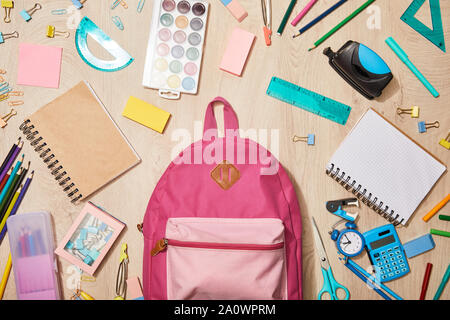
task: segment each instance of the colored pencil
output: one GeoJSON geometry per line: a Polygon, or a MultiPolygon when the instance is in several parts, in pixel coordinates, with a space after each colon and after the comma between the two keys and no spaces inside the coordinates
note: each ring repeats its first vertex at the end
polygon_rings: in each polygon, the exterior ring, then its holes
{"type": "Polygon", "coordinates": [[[15,149],[12,155],[8,161],[6,166],[3,172],[0,172],[0,181],[2,181],[7,172],[7,168],[11,167],[16,159],[22,148],[24,143],[22,140],[17,147],[15,149]]]}
{"type": "Polygon", "coordinates": [[[426,270],[424,276],[421,292],[419,300],[425,300],[425,298],[428,286],[432,268],[433,265],[431,263],[427,263],[426,270]]]}
{"type": "Polygon", "coordinates": [[[0,236],[0,240],[1,242],[6,233],[7,229],[6,222],[9,217],[12,216],[16,214],[20,205],[24,198],[27,191],[32,180],[34,175],[34,171],[32,171],[25,183],[21,188],[19,196],[16,201],[10,213],[7,212],[3,218],[0,223],[0,231],[1,229],[0,236]]]}
{"type": "Polygon", "coordinates": [[[19,144],[21,140],[21,139],[19,136],[18,142],[13,145],[4,161],[1,166],[0,169],[0,173],[4,171],[7,167],[7,164],[12,155],[19,144]]]}
{"type": "Polygon", "coordinates": [[[5,267],[4,273],[2,277],[2,280],[0,284],[0,300],[2,300],[6,286],[10,273],[12,265],[12,261],[11,254],[9,254],[9,255],[6,266],[5,267]]]}
{"type": "Polygon", "coordinates": [[[323,19],[334,11],[342,5],[348,1],[349,0],[341,0],[325,11],[320,15],[314,19],[309,23],[300,29],[298,33],[293,36],[293,38],[300,36],[302,34],[308,30],[323,19]]]}
{"type": "Polygon", "coordinates": [[[371,288],[382,297],[386,300],[393,300],[382,291],[373,285],[367,278],[351,265],[347,263],[344,265],[351,271],[359,278],[365,283],[368,284],[370,283],[370,288],[371,288]]]}
{"type": "Polygon", "coordinates": [[[449,264],[445,273],[438,289],[433,299],[434,300],[438,300],[440,297],[450,277],[450,264],[449,264]]]}
{"type": "Polygon", "coordinates": [[[17,161],[17,162],[7,182],[0,195],[0,203],[3,203],[8,192],[18,171],[22,164],[24,155],[21,159],[22,160],[17,161]]]}
{"type": "Polygon", "coordinates": [[[326,34],[317,41],[315,42],[313,47],[308,50],[309,51],[313,50],[335,33],[341,28],[364,10],[376,0],[369,0],[365,2],[365,3],[352,13],[340,23],[332,29],[326,34]]]}
{"type": "Polygon", "coordinates": [[[11,174],[13,169],[13,167],[9,167],[11,168],[7,171],[7,173],[4,177],[2,181],[0,183],[0,191],[1,193],[3,189],[11,174]]]}
{"type": "Polygon", "coordinates": [[[296,26],[301,19],[305,16],[314,5],[317,1],[318,0],[311,0],[301,12],[292,20],[291,24],[292,26],[296,26]]]}
{"type": "Polygon", "coordinates": [[[279,27],[277,31],[277,34],[281,36],[282,33],[285,27],[297,1],[298,0],[291,0],[291,1],[286,11],[279,27]]]}
{"type": "Polygon", "coordinates": [[[441,208],[445,206],[450,199],[450,194],[446,194],[448,195],[441,201],[428,213],[422,218],[423,221],[428,222],[441,208]]]}
{"type": "Polygon", "coordinates": [[[2,219],[16,192],[18,188],[19,188],[24,176],[24,172],[26,175],[26,169],[22,168],[20,168],[15,177],[3,201],[1,202],[0,207],[0,220],[2,219]]]}

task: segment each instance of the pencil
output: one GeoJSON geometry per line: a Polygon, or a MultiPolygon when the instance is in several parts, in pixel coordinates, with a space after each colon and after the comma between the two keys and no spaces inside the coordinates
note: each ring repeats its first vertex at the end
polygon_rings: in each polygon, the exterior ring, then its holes
{"type": "Polygon", "coordinates": [[[12,172],[13,168],[14,167],[10,167],[10,168],[7,172],[3,179],[0,183],[0,191],[1,193],[3,189],[12,172]]]}
{"type": "Polygon", "coordinates": [[[0,172],[0,181],[2,181],[7,172],[7,168],[11,167],[16,159],[22,148],[24,143],[22,140],[17,147],[15,149],[12,155],[8,161],[6,166],[3,172],[0,172]]]}
{"type": "Polygon", "coordinates": [[[433,299],[434,300],[438,300],[440,297],[450,277],[450,264],[449,264],[441,282],[441,283],[433,299]]]}
{"type": "Polygon", "coordinates": [[[393,300],[382,291],[373,285],[371,281],[368,279],[356,269],[351,265],[347,263],[343,264],[359,278],[365,283],[368,284],[370,283],[369,287],[371,288],[382,297],[386,300],[393,300]]]}
{"type": "Polygon", "coordinates": [[[0,284],[0,300],[2,300],[6,286],[10,273],[12,265],[12,260],[11,255],[10,253],[7,262],[2,279],[1,283],[0,284]]]}
{"type": "Polygon", "coordinates": [[[376,0],[369,0],[365,2],[365,3],[352,13],[340,23],[332,29],[326,34],[324,36],[314,43],[314,46],[307,51],[309,51],[313,50],[326,40],[356,16],[364,10],[376,0]]]}
{"type": "Polygon", "coordinates": [[[4,171],[7,167],[7,164],[9,160],[13,154],[17,146],[19,145],[21,139],[19,136],[18,142],[13,145],[4,161],[1,166],[0,169],[0,173],[4,171]]]}
{"type": "Polygon", "coordinates": [[[440,209],[446,205],[446,204],[450,199],[450,194],[446,194],[448,195],[440,202],[427,214],[422,218],[424,220],[422,221],[428,222],[440,209]]]}
{"type": "Polygon", "coordinates": [[[320,15],[314,19],[309,23],[300,29],[298,33],[293,36],[293,38],[295,38],[299,36],[308,30],[323,19],[334,11],[347,1],[348,0],[341,0],[325,11],[320,15]]]}
{"type": "Polygon", "coordinates": [[[6,196],[3,201],[0,205],[0,220],[2,219],[14,196],[14,195],[22,182],[25,175],[26,175],[27,169],[23,168],[20,168],[20,169],[16,175],[10,188],[8,191],[6,196]]]}
{"type": "Polygon", "coordinates": [[[431,273],[432,266],[434,266],[430,263],[427,263],[426,270],[424,276],[421,292],[419,300],[425,300],[426,293],[428,286],[431,273]]]}
{"type": "Polygon", "coordinates": [[[281,36],[282,33],[287,23],[290,16],[297,1],[298,0],[291,0],[291,1],[286,11],[279,27],[277,31],[277,34],[281,36]]]}

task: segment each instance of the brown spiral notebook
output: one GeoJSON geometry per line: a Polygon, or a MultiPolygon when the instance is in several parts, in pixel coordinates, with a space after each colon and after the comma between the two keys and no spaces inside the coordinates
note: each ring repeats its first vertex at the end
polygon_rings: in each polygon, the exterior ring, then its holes
{"type": "Polygon", "coordinates": [[[65,93],[41,108],[27,119],[20,127],[33,147],[48,167],[58,183],[72,200],[73,202],[86,198],[122,174],[136,165],[141,161],[139,157],[111,117],[108,112],[91,87],[87,82],[82,81],[65,93]]]}

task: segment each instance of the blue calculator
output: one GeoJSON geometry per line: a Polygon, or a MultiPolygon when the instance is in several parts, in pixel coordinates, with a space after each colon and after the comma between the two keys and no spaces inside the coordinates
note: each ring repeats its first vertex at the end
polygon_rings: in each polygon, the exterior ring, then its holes
{"type": "Polygon", "coordinates": [[[366,244],[366,249],[372,264],[375,268],[377,280],[381,282],[387,282],[401,277],[410,272],[404,249],[400,241],[394,226],[391,224],[378,227],[363,234],[366,244]]]}

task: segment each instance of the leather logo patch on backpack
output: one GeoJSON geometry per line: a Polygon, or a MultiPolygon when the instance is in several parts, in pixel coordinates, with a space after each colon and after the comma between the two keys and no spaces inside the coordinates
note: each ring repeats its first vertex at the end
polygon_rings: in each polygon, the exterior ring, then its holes
{"type": "Polygon", "coordinates": [[[240,178],[240,173],[238,169],[233,165],[227,162],[228,161],[224,161],[217,165],[211,172],[211,177],[222,189],[227,190],[233,186],[240,178]]]}

